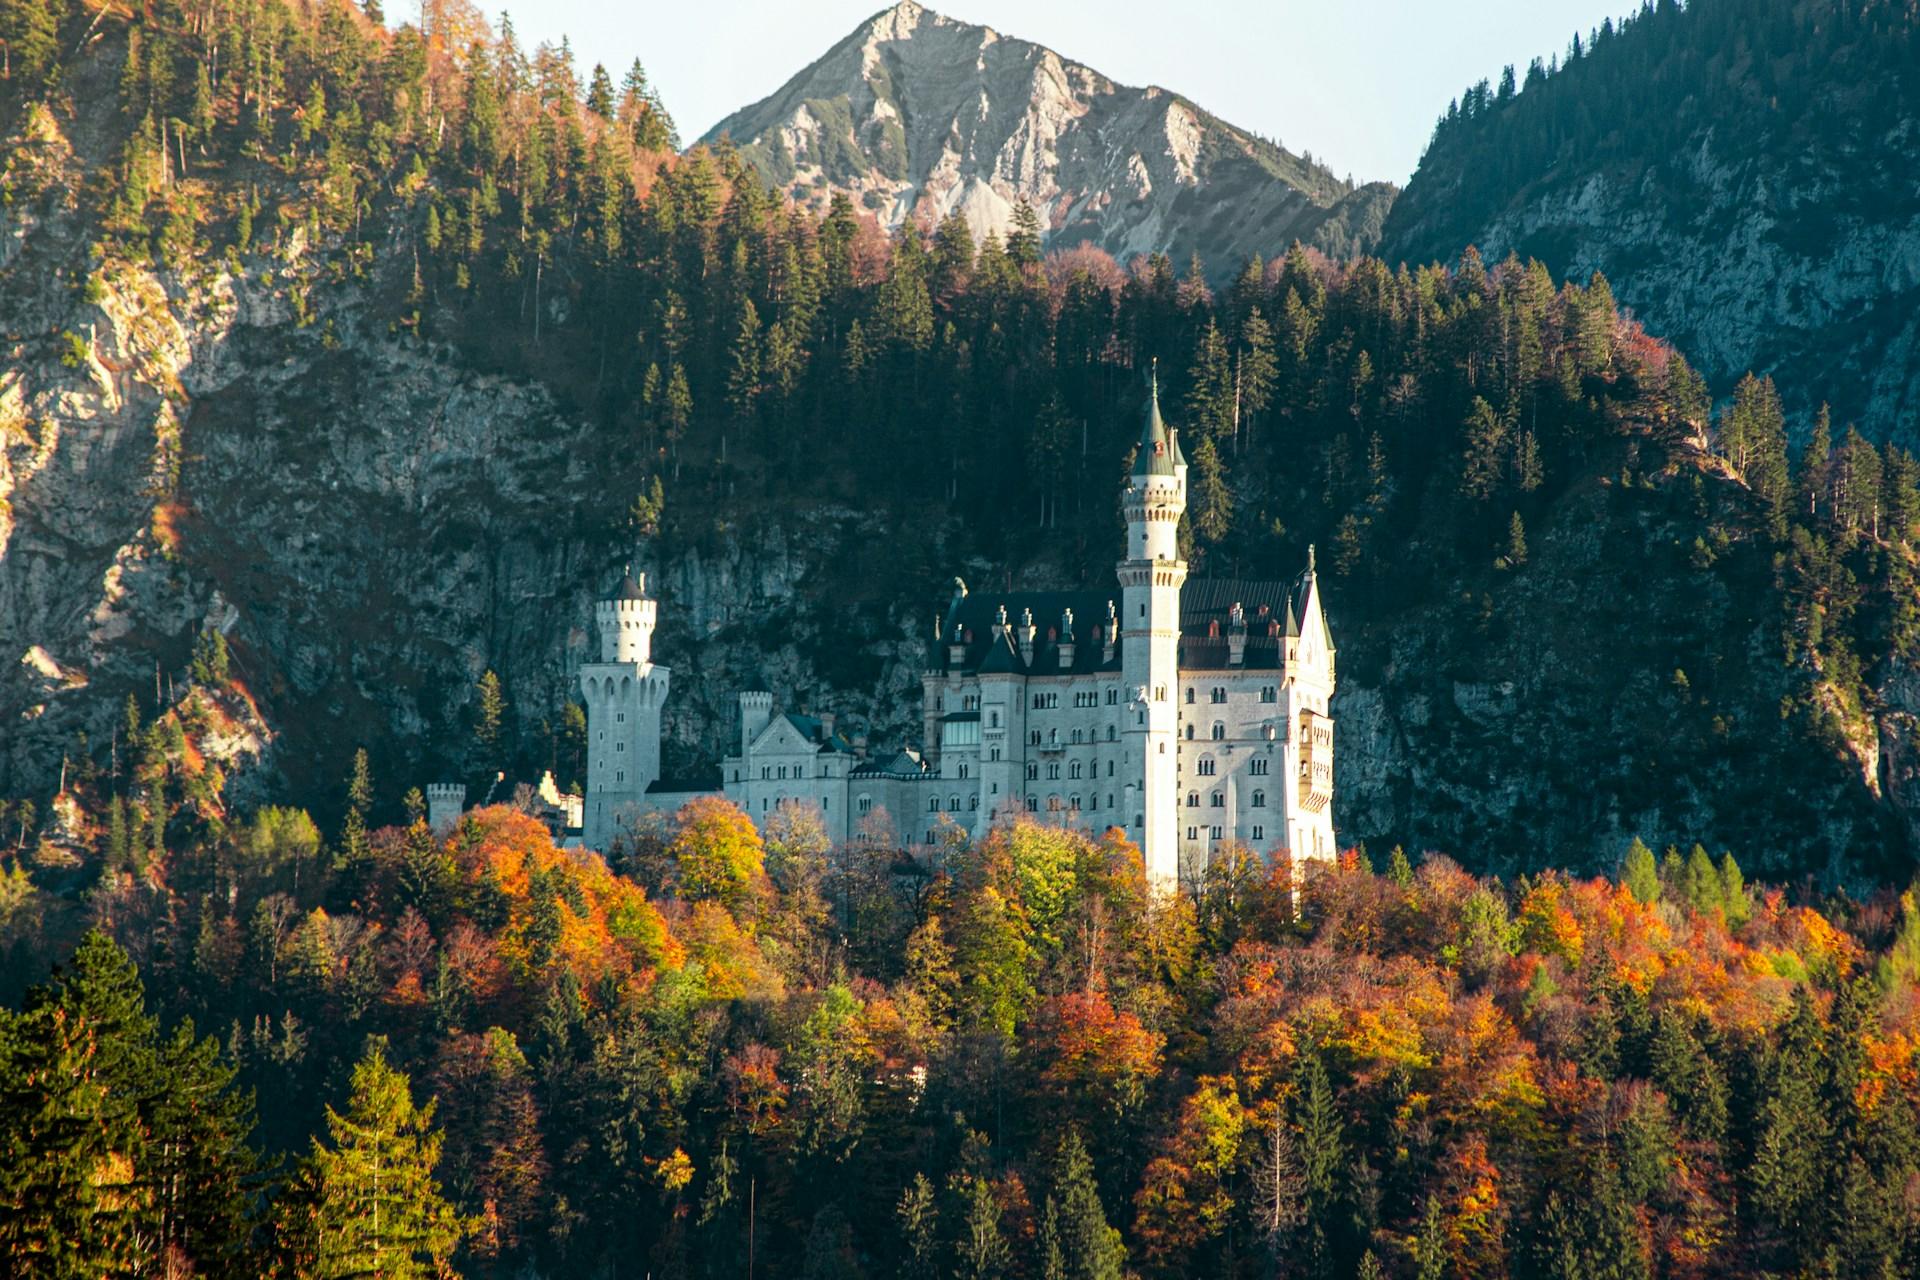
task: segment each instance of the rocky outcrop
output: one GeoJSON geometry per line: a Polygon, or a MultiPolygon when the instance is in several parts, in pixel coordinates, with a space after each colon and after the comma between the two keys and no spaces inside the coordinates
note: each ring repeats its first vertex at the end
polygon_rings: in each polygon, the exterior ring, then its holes
{"type": "Polygon", "coordinates": [[[1354,188],[1324,168],[1216,118],[1175,92],[1125,87],[1044,47],[942,16],[907,0],[863,25],[767,99],[736,112],[714,128],[708,140],[730,137],[768,181],[800,202],[824,209],[834,192],[844,192],[891,229],[910,219],[934,221],[958,211],[978,237],[1008,234],[1021,201],[1033,207],[1051,244],[1072,247],[1086,240],[1122,259],[1151,252],[1199,253],[1211,271],[1230,271],[1251,254],[1277,255],[1296,239],[1339,257],[1371,249],[1394,193],[1385,183],[1354,188]]]}

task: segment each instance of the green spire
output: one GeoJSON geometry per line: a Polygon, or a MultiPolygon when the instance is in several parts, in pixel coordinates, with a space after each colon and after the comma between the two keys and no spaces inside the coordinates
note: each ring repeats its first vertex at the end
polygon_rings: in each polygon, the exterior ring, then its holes
{"type": "Polygon", "coordinates": [[[1175,474],[1175,458],[1174,449],[1159,407],[1157,387],[1157,357],[1150,376],[1150,406],[1133,472],[1136,477],[1175,474]]]}

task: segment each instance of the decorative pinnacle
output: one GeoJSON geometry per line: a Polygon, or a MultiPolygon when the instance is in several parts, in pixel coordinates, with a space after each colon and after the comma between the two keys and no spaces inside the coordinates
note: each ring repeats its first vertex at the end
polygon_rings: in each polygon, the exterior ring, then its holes
{"type": "Polygon", "coordinates": [[[1311,576],[1315,571],[1315,564],[1316,554],[1314,544],[1310,544],[1308,550],[1308,572],[1311,576]]]}

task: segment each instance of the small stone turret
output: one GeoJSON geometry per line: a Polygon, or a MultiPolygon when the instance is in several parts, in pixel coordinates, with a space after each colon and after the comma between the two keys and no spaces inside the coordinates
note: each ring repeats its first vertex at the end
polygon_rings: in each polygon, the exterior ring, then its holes
{"type": "Polygon", "coordinates": [[[465,784],[453,783],[432,783],[425,788],[427,801],[427,818],[429,826],[436,835],[444,835],[456,825],[463,811],[466,793],[465,784]]]}
{"type": "Polygon", "coordinates": [[[773,696],[771,692],[761,691],[741,692],[739,699],[742,720],[741,739],[741,754],[744,759],[750,754],[752,743],[765,729],[772,719],[773,696]]]}

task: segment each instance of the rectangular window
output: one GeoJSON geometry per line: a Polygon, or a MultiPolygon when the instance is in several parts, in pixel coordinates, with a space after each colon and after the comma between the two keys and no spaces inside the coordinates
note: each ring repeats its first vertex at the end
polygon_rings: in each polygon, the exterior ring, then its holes
{"type": "Polygon", "coordinates": [[[1258,841],[1264,838],[1263,833],[1263,827],[1256,825],[1251,828],[1251,836],[1253,840],[1258,841]]]}

